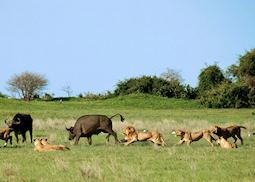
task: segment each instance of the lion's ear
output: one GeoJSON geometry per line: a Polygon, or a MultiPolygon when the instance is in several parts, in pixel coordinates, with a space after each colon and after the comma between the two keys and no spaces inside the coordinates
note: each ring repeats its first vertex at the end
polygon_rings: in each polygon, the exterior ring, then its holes
{"type": "Polygon", "coordinates": [[[133,127],[131,127],[130,130],[132,133],[135,132],[135,128],[133,127]]]}

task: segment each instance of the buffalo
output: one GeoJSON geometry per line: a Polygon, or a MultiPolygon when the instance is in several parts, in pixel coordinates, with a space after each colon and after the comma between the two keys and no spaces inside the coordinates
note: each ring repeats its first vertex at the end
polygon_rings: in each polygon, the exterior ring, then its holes
{"type": "Polygon", "coordinates": [[[124,121],[124,117],[120,114],[117,114],[110,117],[110,118],[104,115],[85,115],[78,118],[74,126],[75,127],[66,128],[67,131],[69,131],[69,140],[73,140],[75,137],[75,144],[78,144],[80,137],[87,137],[89,145],[93,144],[92,143],[92,138],[91,140],[92,135],[96,134],[97,135],[102,132],[107,133],[106,139],[109,141],[110,134],[111,135],[113,135],[115,139],[115,143],[118,143],[119,141],[117,137],[117,135],[112,129],[112,123],[111,119],[116,116],[119,115],[122,122],[124,121]]]}
{"type": "Polygon", "coordinates": [[[26,140],[26,132],[29,131],[30,135],[31,144],[33,142],[32,133],[32,125],[33,121],[32,117],[28,114],[21,114],[19,113],[15,115],[12,120],[8,121],[5,120],[5,122],[8,126],[8,127],[14,131],[17,143],[19,142],[18,135],[21,134],[23,139],[22,138],[22,142],[25,142],[26,140]]]}

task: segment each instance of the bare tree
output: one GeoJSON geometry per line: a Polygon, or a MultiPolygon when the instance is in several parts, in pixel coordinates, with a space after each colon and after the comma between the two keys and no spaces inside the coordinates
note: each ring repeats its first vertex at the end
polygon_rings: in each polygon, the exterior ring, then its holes
{"type": "Polygon", "coordinates": [[[66,87],[65,85],[62,89],[63,91],[67,93],[68,97],[70,97],[73,91],[72,90],[70,86],[68,84],[66,87]]]}
{"type": "Polygon", "coordinates": [[[166,72],[162,73],[161,76],[162,78],[168,81],[176,81],[180,83],[184,82],[183,81],[183,79],[180,74],[180,73],[176,71],[173,69],[167,68],[166,72]]]}
{"type": "Polygon", "coordinates": [[[48,81],[41,75],[36,73],[28,72],[24,72],[19,75],[17,75],[15,74],[7,83],[9,86],[9,88],[8,88],[11,92],[18,93],[24,100],[29,101],[36,95],[38,95],[41,90],[47,85],[48,81]]]}

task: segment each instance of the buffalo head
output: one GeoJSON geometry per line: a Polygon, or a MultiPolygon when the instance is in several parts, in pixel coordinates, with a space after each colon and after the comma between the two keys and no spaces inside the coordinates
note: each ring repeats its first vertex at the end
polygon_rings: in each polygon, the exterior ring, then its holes
{"type": "Polygon", "coordinates": [[[75,137],[76,136],[73,131],[74,129],[74,127],[67,128],[66,126],[66,129],[69,133],[69,140],[73,140],[75,137]]]}
{"type": "Polygon", "coordinates": [[[10,121],[5,120],[5,124],[10,128],[14,125],[20,125],[21,121],[20,118],[14,118],[16,119],[8,120],[10,121]]]}

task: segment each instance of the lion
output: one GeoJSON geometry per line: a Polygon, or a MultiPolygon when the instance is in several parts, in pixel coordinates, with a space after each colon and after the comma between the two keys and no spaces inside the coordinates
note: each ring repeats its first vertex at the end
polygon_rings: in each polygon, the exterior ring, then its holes
{"type": "Polygon", "coordinates": [[[69,149],[69,148],[62,145],[50,145],[47,141],[47,139],[43,138],[37,138],[35,139],[34,140],[34,144],[35,146],[34,151],[42,152],[51,151],[55,151],[59,150],[64,151],[66,149],[70,150],[69,149]]]}
{"type": "Polygon", "coordinates": [[[58,150],[63,150],[68,149],[69,151],[69,148],[63,145],[52,145],[48,143],[48,139],[46,138],[41,138],[41,142],[44,146],[44,147],[48,148],[46,147],[51,148],[58,150]]]}
{"type": "Polygon", "coordinates": [[[219,137],[221,137],[221,136],[227,140],[228,138],[232,137],[234,139],[234,143],[236,143],[238,137],[240,139],[242,146],[243,144],[243,140],[241,136],[241,128],[247,129],[245,128],[247,127],[234,125],[232,126],[231,126],[224,128],[218,126],[214,126],[211,131],[213,133],[219,137]]]}
{"type": "Polygon", "coordinates": [[[140,132],[136,131],[136,129],[132,126],[128,126],[123,129],[123,132],[125,136],[125,139],[123,140],[127,141],[123,144],[128,145],[134,142],[139,141],[150,141],[154,143],[155,144],[163,146],[165,145],[165,142],[162,136],[159,132],[153,131],[146,131],[140,132]]]}
{"type": "Polygon", "coordinates": [[[0,128],[0,139],[5,140],[4,148],[5,146],[6,148],[8,141],[9,139],[10,141],[11,146],[12,144],[12,136],[9,134],[14,130],[11,128],[0,128]]]}
{"type": "Polygon", "coordinates": [[[172,134],[176,134],[174,135],[181,137],[180,141],[177,143],[178,145],[182,144],[186,142],[189,146],[192,142],[200,140],[202,138],[204,138],[212,147],[214,146],[212,142],[213,140],[216,141],[211,134],[211,131],[209,130],[204,130],[195,132],[191,132],[182,130],[175,130],[177,131],[173,131],[172,134]]]}
{"type": "Polygon", "coordinates": [[[222,147],[221,148],[231,149],[232,148],[237,148],[237,145],[235,144],[233,144],[229,142],[223,137],[222,136],[218,138],[216,142],[218,144],[222,147]]]}

